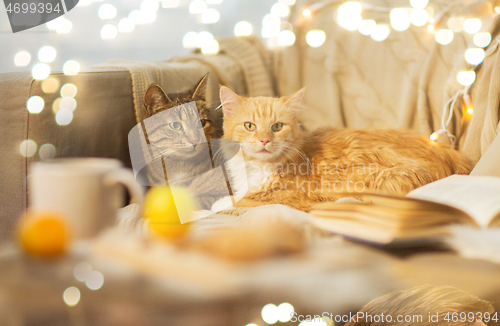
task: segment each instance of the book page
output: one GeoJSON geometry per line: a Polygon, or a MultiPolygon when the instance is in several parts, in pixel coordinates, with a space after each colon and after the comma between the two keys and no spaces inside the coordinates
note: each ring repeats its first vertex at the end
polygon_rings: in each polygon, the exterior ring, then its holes
{"type": "Polygon", "coordinates": [[[423,186],[410,192],[407,197],[426,200],[449,205],[457,208],[465,212],[475,219],[478,224],[483,227],[487,227],[491,221],[500,211],[500,177],[480,176],[453,175],[451,176],[423,186]]]}

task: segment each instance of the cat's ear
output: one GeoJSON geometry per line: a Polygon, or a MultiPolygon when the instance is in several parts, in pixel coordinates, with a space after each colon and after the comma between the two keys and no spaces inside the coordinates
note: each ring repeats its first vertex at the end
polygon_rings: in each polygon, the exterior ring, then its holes
{"type": "Polygon", "coordinates": [[[223,107],[224,117],[230,117],[231,115],[235,110],[242,102],[242,98],[228,88],[224,86],[223,85],[220,89],[220,96],[222,107],[223,107]]]}
{"type": "Polygon", "coordinates": [[[148,88],[145,95],[144,100],[145,109],[149,115],[153,115],[157,108],[168,106],[171,102],[171,101],[160,86],[156,84],[151,84],[148,88]]]}
{"type": "Polygon", "coordinates": [[[304,87],[292,95],[287,98],[285,98],[286,104],[289,108],[294,108],[292,109],[298,110],[302,108],[302,99],[305,92],[305,87],[304,87]]]}
{"type": "Polygon", "coordinates": [[[193,88],[192,91],[192,97],[194,101],[198,100],[205,101],[206,99],[206,91],[208,80],[208,75],[210,74],[206,73],[201,79],[193,88]]]}

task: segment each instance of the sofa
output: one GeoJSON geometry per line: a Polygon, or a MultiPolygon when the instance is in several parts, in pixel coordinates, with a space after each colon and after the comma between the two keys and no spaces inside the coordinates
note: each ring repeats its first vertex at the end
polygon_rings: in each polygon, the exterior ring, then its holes
{"type": "MultiPolygon", "coordinates": [[[[210,73],[207,98],[220,130],[222,122],[218,96],[218,85],[224,85],[245,96],[274,96],[287,95],[305,86],[307,90],[304,100],[308,109],[301,113],[301,120],[306,130],[327,125],[339,128],[376,126],[414,129],[428,136],[439,129],[445,103],[456,94],[460,93],[448,130],[457,137],[456,147],[477,164],[472,174],[500,176],[500,136],[496,136],[499,121],[500,91],[500,53],[496,36],[500,22],[489,2],[458,2],[444,1],[434,5],[434,12],[441,15],[434,25],[437,31],[453,15],[479,16],[483,21],[483,30],[491,32],[492,40],[482,64],[472,68],[463,61],[463,53],[470,45],[470,35],[455,33],[455,42],[445,45],[435,43],[434,34],[414,25],[404,32],[392,31],[386,40],[378,43],[365,35],[340,28],[332,18],[339,4],[335,2],[296,1],[291,15],[296,41],[292,46],[268,50],[257,37],[243,37],[220,40],[220,52],[210,57],[197,52],[159,62],[132,62],[112,60],[71,76],[55,71],[50,77],[57,79],[60,86],[70,82],[77,86],[76,107],[72,121],[67,125],[57,125],[52,107],[60,92],[46,93],[42,90],[42,81],[33,79],[29,72],[0,74],[0,114],[2,125],[0,132],[0,240],[9,240],[13,236],[17,221],[28,206],[28,189],[26,181],[30,164],[41,159],[38,149],[44,144],[53,144],[56,150],[55,157],[105,157],[120,159],[127,168],[131,166],[126,135],[138,122],[137,112],[142,104],[145,88],[152,83],[160,84],[168,94],[186,90],[206,73],[210,73]],[[464,69],[475,69],[476,82],[465,91],[471,97],[474,113],[470,118],[462,107],[463,87],[456,82],[457,72],[464,69]],[[314,48],[307,44],[306,36],[309,30],[325,30],[326,40],[322,46],[314,48]],[[45,108],[39,113],[29,113],[26,107],[27,99],[36,95],[44,98],[45,108]],[[34,154],[23,156],[20,151],[20,143],[28,138],[37,144],[34,154]],[[310,9],[311,16],[302,15],[303,8],[310,9]]],[[[365,14],[378,22],[389,23],[389,14],[379,9],[387,5],[388,1],[374,0],[365,14]]],[[[406,5],[406,1],[391,1],[391,6],[406,5]]],[[[452,143],[445,136],[441,141],[452,143]]]]}

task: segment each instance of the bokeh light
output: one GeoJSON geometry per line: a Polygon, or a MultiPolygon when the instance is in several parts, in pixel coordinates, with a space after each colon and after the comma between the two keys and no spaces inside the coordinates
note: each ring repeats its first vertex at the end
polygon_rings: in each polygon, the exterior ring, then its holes
{"type": "Polygon", "coordinates": [[[211,43],[207,45],[201,47],[201,52],[204,54],[213,55],[218,53],[219,49],[219,44],[216,40],[212,39],[211,43]]]}
{"type": "Polygon", "coordinates": [[[42,97],[38,96],[32,96],[27,100],[27,104],[26,105],[29,112],[33,114],[37,114],[41,112],[43,110],[45,103],[42,97]]]}
{"type": "Polygon", "coordinates": [[[92,271],[92,269],[91,265],[87,262],[81,262],[74,266],[73,273],[74,276],[78,281],[85,282],[90,275],[92,271]]]}
{"type": "Polygon", "coordinates": [[[72,98],[76,96],[77,92],[77,87],[73,84],[69,83],[62,85],[60,92],[61,97],[70,97],[72,98]]]}
{"type": "Polygon", "coordinates": [[[195,32],[191,31],[187,33],[186,33],[183,38],[183,47],[188,49],[189,48],[197,48],[197,40],[198,34],[195,32]]]}
{"type": "Polygon", "coordinates": [[[81,297],[79,289],[73,286],[68,288],[63,292],[63,300],[67,305],[72,307],[77,305],[81,297]]]}
{"type": "Polygon", "coordinates": [[[216,23],[218,22],[220,18],[220,14],[219,13],[216,9],[210,8],[208,9],[207,9],[202,13],[201,18],[203,24],[211,24],[216,23]]]}
{"type": "Polygon", "coordinates": [[[69,60],[65,62],[63,66],[63,73],[66,75],[76,75],[79,73],[80,69],[80,65],[77,61],[73,60],[69,60]]]}
{"type": "Polygon", "coordinates": [[[427,11],[422,9],[418,9],[416,10],[412,10],[410,14],[410,20],[413,25],[417,26],[421,26],[425,25],[428,21],[429,19],[429,15],[427,11]]]}
{"type": "Polygon", "coordinates": [[[466,32],[470,34],[474,34],[480,31],[482,26],[481,20],[478,18],[468,18],[470,19],[466,19],[463,24],[463,28],[466,32]]]}
{"type": "Polygon", "coordinates": [[[60,103],[62,99],[63,98],[57,98],[52,104],[52,109],[55,115],[60,109],[60,103]]]}
{"type": "Polygon", "coordinates": [[[115,18],[117,14],[117,10],[116,7],[110,4],[104,4],[100,6],[98,10],[98,15],[100,19],[106,20],[115,18]]]}
{"type": "Polygon", "coordinates": [[[282,303],[276,308],[278,308],[279,316],[278,320],[283,323],[290,321],[290,320],[294,311],[294,307],[289,303],[282,303]]]}
{"type": "Polygon", "coordinates": [[[379,42],[384,40],[388,37],[390,33],[390,27],[384,24],[378,24],[373,27],[370,35],[372,39],[379,42]]]}
{"type": "Polygon", "coordinates": [[[68,20],[63,18],[58,25],[56,29],[56,32],[60,34],[64,34],[69,33],[72,29],[72,22],[68,20]]]}
{"type": "Polygon", "coordinates": [[[105,24],[101,29],[101,30],[100,34],[102,39],[113,39],[117,36],[118,32],[118,30],[115,25],[109,24],[105,24]]]}
{"type": "Polygon", "coordinates": [[[31,157],[36,153],[37,149],[37,143],[30,139],[27,139],[22,141],[19,147],[20,152],[22,156],[27,157],[31,157]]]}
{"type": "Polygon", "coordinates": [[[281,18],[278,16],[274,14],[268,14],[266,15],[265,15],[262,21],[263,26],[270,25],[278,25],[278,27],[281,23],[281,18]]]}
{"type": "Polygon", "coordinates": [[[63,97],[59,103],[60,110],[61,109],[66,109],[71,111],[72,112],[76,109],[77,105],[77,103],[75,99],[71,97],[63,97]]]}
{"type": "Polygon", "coordinates": [[[454,34],[452,30],[450,29],[439,29],[435,34],[435,38],[438,43],[444,45],[451,43],[454,37],[454,34]]]}
{"type": "Polygon", "coordinates": [[[311,11],[308,9],[304,9],[302,12],[303,16],[307,17],[311,16],[311,11]]]}
{"type": "Polygon", "coordinates": [[[159,7],[159,4],[157,0],[143,0],[140,5],[141,12],[142,11],[158,11],[159,7]]]}
{"type": "Polygon", "coordinates": [[[179,6],[180,2],[180,0],[163,0],[162,3],[162,7],[165,8],[177,8],[179,6]]]}
{"type": "Polygon", "coordinates": [[[326,39],[326,35],[324,31],[320,30],[312,30],[307,33],[306,37],[306,41],[308,45],[314,48],[321,47],[319,46],[323,45],[326,39]]]}
{"type": "Polygon", "coordinates": [[[410,3],[413,8],[418,9],[423,9],[427,6],[428,2],[428,0],[410,0],[410,3]]]}
{"type": "Polygon", "coordinates": [[[339,7],[337,13],[337,23],[342,27],[348,30],[353,31],[358,29],[360,25],[362,20],[361,15],[362,7],[359,2],[354,2],[350,1],[346,2],[339,7]]]}
{"type": "Polygon", "coordinates": [[[453,32],[457,33],[462,32],[465,19],[463,17],[457,16],[452,16],[447,20],[447,24],[448,28],[452,30],[453,32]]]}
{"type": "Polygon", "coordinates": [[[275,3],[271,8],[271,14],[273,14],[280,17],[285,17],[289,15],[290,13],[290,8],[286,5],[282,3],[275,3]]]}
{"type": "Polygon", "coordinates": [[[289,6],[293,6],[294,5],[296,1],[294,0],[279,0],[279,2],[289,6]]]}
{"type": "Polygon", "coordinates": [[[127,17],[125,17],[120,20],[118,24],[118,28],[119,32],[126,33],[132,32],[134,30],[135,26],[135,24],[133,20],[127,17]]]}
{"type": "Polygon", "coordinates": [[[203,13],[207,8],[207,4],[202,0],[194,0],[190,3],[189,8],[189,12],[192,14],[196,14],[203,13]]]}
{"type": "Polygon", "coordinates": [[[53,77],[50,77],[42,81],[41,87],[43,92],[49,94],[54,93],[58,90],[59,86],[59,80],[53,77]]]}
{"type": "Polygon", "coordinates": [[[32,75],[34,79],[42,80],[47,78],[50,74],[51,71],[49,66],[47,64],[43,63],[37,63],[32,69],[32,75]]]}
{"type": "Polygon", "coordinates": [[[220,4],[224,1],[222,0],[207,0],[207,2],[206,0],[207,4],[220,4]]]}
{"type": "Polygon", "coordinates": [[[410,21],[409,14],[408,10],[403,8],[395,8],[391,10],[390,15],[390,23],[392,28],[398,31],[404,31],[408,29],[410,25],[410,21]]]}
{"type": "Polygon", "coordinates": [[[48,63],[53,62],[56,57],[57,53],[56,49],[50,46],[43,46],[38,52],[38,57],[39,61],[46,63],[48,63]]]}
{"type": "Polygon", "coordinates": [[[237,23],[234,28],[234,32],[235,36],[246,36],[251,35],[253,30],[252,26],[249,22],[245,21],[241,21],[237,23]]]}
{"type": "Polygon", "coordinates": [[[85,283],[88,288],[92,290],[97,290],[101,288],[104,282],[104,278],[103,274],[98,271],[91,271],[87,276],[85,280],[85,283]]]}
{"type": "Polygon", "coordinates": [[[26,66],[30,63],[31,59],[31,54],[25,51],[19,51],[14,57],[14,64],[17,66],[22,67],[26,66]]]}
{"type": "Polygon", "coordinates": [[[277,38],[277,42],[279,46],[290,46],[294,44],[295,40],[295,35],[292,31],[288,30],[284,30],[279,33],[277,38]]]}
{"type": "Polygon", "coordinates": [[[485,56],[485,52],[483,49],[479,48],[470,48],[472,49],[467,49],[465,52],[465,60],[469,63],[473,65],[477,65],[481,63],[484,60],[485,56]]]}
{"type": "Polygon", "coordinates": [[[280,314],[277,306],[273,304],[269,303],[271,304],[267,304],[262,308],[261,312],[261,316],[264,321],[268,324],[274,324],[279,320],[280,314]]]}
{"type": "Polygon", "coordinates": [[[279,35],[280,31],[280,26],[278,25],[265,25],[262,27],[261,34],[263,38],[277,37],[279,35]]]}
{"type": "Polygon", "coordinates": [[[212,45],[213,45],[213,41],[214,39],[213,35],[209,32],[204,31],[197,34],[196,42],[198,47],[202,48],[203,47],[208,47],[212,45]]]}
{"type": "Polygon", "coordinates": [[[376,22],[373,20],[367,19],[369,20],[362,20],[361,22],[358,30],[361,34],[366,35],[370,35],[374,26],[376,25],[376,22]]]}
{"type": "Polygon", "coordinates": [[[460,71],[457,75],[457,80],[460,84],[464,86],[468,86],[474,83],[476,76],[475,72],[473,71],[460,71]]]}
{"type": "Polygon", "coordinates": [[[483,48],[488,46],[491,42],[491,34],[487,32],[482,32],[474,35],[473,40],[474,44],[479,47],[481,47],[483,48]]]}
{"type": "Polygon", "coordinates": [[[58,110],[55,116],[56,123],[61,126],[69,125],[73,119],[73,114],[71,110],[62,108],[58,110]]]}
{"type": "Polygon", "coordinates": [[[39,155],[42,160],[48,160],[52,159],[55,155],[56,154],[56,150],[55,146],[49,143],[46,143],[39,147],[39,155]]]}

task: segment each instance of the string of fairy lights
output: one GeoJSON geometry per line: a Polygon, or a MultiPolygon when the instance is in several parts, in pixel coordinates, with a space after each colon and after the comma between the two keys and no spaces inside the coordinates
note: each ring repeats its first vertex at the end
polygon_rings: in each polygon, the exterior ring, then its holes
{"type": "MultiPolygon", "coordinates": [[[[472,41],[464,54],[467,69],[457,71],[456,82],[463,87],[445,104],[441,121],[441,128],[430,135],[431,140],[435,140],[447,134],[453,144],[456,138],[448,129],[456,103],[462,102],[465,108],[464,114],[466,122],[472,117],[473,109],[469,92],[476,79],[476,69],[485,59],[485,49],[492,42],[492,35],[484,29],[482,18],[475,17],[451,16],[444,20],[450,7],[437,14],[427,0],[409,0],[408,7],[394,8],[385,8],[355,1],[324,0],[299,9],[298,21],[310,20],[323,9],[338,6],[333,18],[340,27],[352,32],[359,32],[377,42],[383,42],[393,31],[404,32],[412,25],[434,35],[436,42],[444,46],[451,43],[457,33],[461,33],[472,41]],[[389,25],[364,17],[365,12],[376,12],[388,14],[389,25]]],[[[127,16],[120,18],[116,7],[101,0],[79,0],[78,7],[87,6],[98,3],[97,14],[103,23],[99,36],[104,40],[116,39],[121,34],[132,33],[137,25],[151,24],[155,22],[158,10],[167,10],[180,7],[182,0],[142,0],[138,8],[129,12],[127,16]]],[[[34,79],[42,81],[41,85],[43,92],[50,94],[59,91],[60,95],[52,104],[56,123],[62,126],[69,125],[73,119],[73,114],[77,106],[76,95],[78,91],[77,86],[73,84],[60,85],[59,80],[51,75],[51,64],[57,56],[57,50],[51,46],[43,46],[37,53],[38,62],[34,64],[31,71],[34,79]]],[[[280,0],[271,6],[270,12],[263,17],[260,34],[270,48],[292,46],[296,40],[293,25],[289,22],[296,0],[280,0]]],[[[189,31],[183,36],[182,44],[185,49],[199,48],[204,55],[213,55],[218,53],[219,45],[214,36],[205,27],[200,31],[189,31]]],[[[217,8],[224,0],[191,0],[187,6],[188,13],[197,18],[203,26],[218,23],[221,16],[217,8]]],[[[72,32],[73,26],[71,21],[62,16],[47,23],[45,27],[57,33],[66,34],[72,32]]],[[[328,37],[324,30],[314,29],[306,32],[305,41],[309,46],[314,48],[321,47],[328,37]]],[[[41,96],[32,96],[27,102],[27,109],[32,114],[38,114],[45,108],[45,102],[41,96]]],[[[247,36],[255,33],[253,25],[246,21],[240,21],[234,25],[234,36],[247,36]]],[[[28,51],[20,51],[14,55],[14,65],[21,67],[29,66],[33,56],[28,51]]],[[[32,140],[27,139],[19,146],[22,156],[31,157],[37,152],[37,144],[32,140]]],[[[68,60],[63,65],[62,70],[65,75],[77,75],[80,70],[80,64],[74,60],[68,60]]],[[[56,154],[52,144],[45,144],[40,147],[39,154],[42,159],[50,159],[56,154]]],[[[500,14],[500,6],[491,6],[491,15],[500,14]]],[[[496,4],[496,0],[490,0],[491,4],[496,4]]]]}

